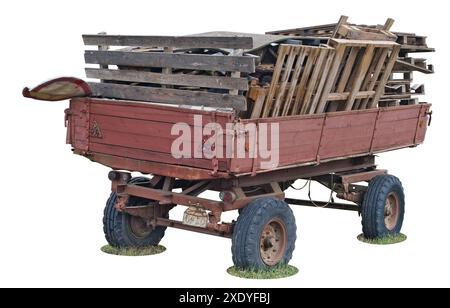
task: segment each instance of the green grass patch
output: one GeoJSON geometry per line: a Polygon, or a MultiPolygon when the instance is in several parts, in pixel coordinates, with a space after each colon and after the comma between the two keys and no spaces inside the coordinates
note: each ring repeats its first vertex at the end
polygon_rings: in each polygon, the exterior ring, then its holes
{"type": "Polygon", "coordinates": [[[363,234],[358,235],[357,239],[361,241],[362,242],[377,245],[387,245],[399,243],[405,241],[407,238],[407,236],[401,233],[400,233],[396,235],[389,235],[385,237],[380,238],[370,239],[365,238],[363,234]]]}
{"type": "Polygon", "coordinates": [[[278,265],[277,267],[269,268],[264,270],[248,269],[241,269],[234,266],[227,269],[227,273],[233,276],[249,279],[276,279],[289,277],[297,274],[299,270],[295,267],[291,265],[278,265]]]}
{"type": "Polygon", "coordinates": [[[101,247],[101,251],[108,254],[122,256],[145,256],[159,254],[165,251],[166,249],[164,246],[160,245],[155,246],[139,247],[119,248],[108,245],[104,245],[106,246],[101,247]]]}

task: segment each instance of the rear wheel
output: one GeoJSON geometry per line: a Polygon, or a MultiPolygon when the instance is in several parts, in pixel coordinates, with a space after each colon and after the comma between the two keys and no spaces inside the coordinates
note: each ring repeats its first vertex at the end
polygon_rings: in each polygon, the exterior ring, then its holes
{"type": "MultiPolygon", "coordinates": [[[[117,200],[117,194],[112,192],[106,204],[104,212],[103,222],[105,238],[111,246],[118,247],[134,247],[151,246],[159,244],[165,233],[166,227],[159,226],[154,229],[142,218],[118,211],[115,207],[117,200]]],[[[148,200],[136,197],[130,197],[127,206],[135,206],[148,204],[148,200]]],[[[138,177],[130,180],[129,183],[138,185],[149,181],[146,177],[138,177]]],[[[168,218],[168,215],[164,218],[168,218]]]]}
{"type": "Polygon", "coordinates": [[[244,208],[238,218],[234,230],[232,240],[232,247],[233,261],[236,267],[243,268],[262,269],[271,267],[281,264],[287,264],[290,260],[295,247],[296,233],[296,228],[295,219],[293,214],[287,203],[281,200],[272,198],[262,198],[254,201],[244,208]]]}
{"type": "Polygon", "coordinates": [[[380,175],[371,180],[369,184],[368,189],[364,197],[362,205],[362,219],[363,233],[366,238],[379,238],[400,233],[403,221],[405,209],[404,192],[401,182],[397,177],[390,175],[380,175]]]}

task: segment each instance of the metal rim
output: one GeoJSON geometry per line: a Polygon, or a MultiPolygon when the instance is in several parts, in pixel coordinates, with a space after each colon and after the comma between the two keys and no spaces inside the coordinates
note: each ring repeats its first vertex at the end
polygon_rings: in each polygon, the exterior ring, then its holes
{"type": "Polygon", "coordinates": [[[133,235],[137,238],[142,239],[147,237],[152,231],[152,227],[147,225],[146,221],[142,218],[137,216],[128,215],[127,214],[128,218],[129,229],[133,235]]]}
{"type": "Polygon", "coordinates": [[[390,231],[394,230],[397,224],[399,216],[399,202],[397,194],[394,192],[390,192],[392,193],[389,193],[386,199],[384,211],[384,221],[386,228],[390,231]]]}
{"type": "Polygon", "coordinates": [[[264,263],[269,266],[273,266],[279,263],[282,259],[286,250],[287,236],[286,228],[284,223],[280,218],[275,218],[267,222],[262,231],[260,238],[260,252],[261,258],[264,263]]]}

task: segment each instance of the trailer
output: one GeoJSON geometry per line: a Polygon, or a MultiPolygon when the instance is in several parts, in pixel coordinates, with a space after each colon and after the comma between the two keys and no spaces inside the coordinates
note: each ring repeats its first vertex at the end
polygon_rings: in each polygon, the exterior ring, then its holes
{"type": "Polygon", "coordinates": [[[296,242],[296,223],[290,205],[312,206],[354,211],[361,214],[364,237],[374,238],[398,234],[401,230],[405,208],[404,190],[399,179],[376,165],[375,154],[422,144],[431,118],[430,103],[382,104],[385,87],[398,60],[401,47],[388,27],[378,28],[349,27],[341,21],[327,45],[308,36],[298,43],[298,36],[279,35],[253,35],[216,32],[184,37],[91,35],[83,36],[85,43],[99,49],[85,51],[86,63],[100,66],[86,68],[87,77],[101,80],[87,83],[77,78],[62,78],[50,81],[31,90],[24,88],[24,96],[48,100],[70,99],[70,106],[65,112],[67,143],[72,146],[73,152],[110,168],[111,194],[106,203],[103,220],[105,236],[110,245],[118,247],[158,245],[168,227],[231,238],[233,261],[239,268],[266,268],[290,261],[296,242]],[[286,198],[284,192],[298,179],[316,181],[351,203],[324,202],[286,198]],[[182,221],[170,219],[170,210],[177,206],[187,207],[182,221]],[[222,213],[236,210],[240,212],[236,221],[222,221],[222,213]],[[207,199],[200,195],[206,191],[218,192],[219,200],[207,199]],[[131,172],[140,172],[142,176],[132,178],[131,172]],[[270,48],[277,48],[270,56],[270,48]],[[120,46],[112,51],[109,46],[120,46]]]}

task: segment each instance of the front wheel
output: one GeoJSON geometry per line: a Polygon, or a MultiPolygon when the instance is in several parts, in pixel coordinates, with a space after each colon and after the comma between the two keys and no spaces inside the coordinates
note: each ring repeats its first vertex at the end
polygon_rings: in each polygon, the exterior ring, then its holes
{"type": "Polygon", "coordinates": [[[390,175],[379,175],[370,181],[368,188],[363,200],[362,207],[362,219],[363,233],[365,237],[370,239],[377,238],[381,238],[390,235],[396,235],[400,233],[404,217],[405,208],[404,191],[401,182],[397,177],[390,175]]]}
{"type": "Polygon", "coordinates": [[[261,269],[272,267],[281,264],[287,264],[290,260],[295,247],[296,233],[296,228],[295,219],[293,214],[287,203],[281,200],[272,198],[263,198],[253,201],[243,209],[238,218],[234,228],[232,239],[232,247],[233,261],[236,267],[242,268],[261,269]]]}
{"type": "MultiPolygon", "coordinates": [[[[117,200],[117,194],[112,192],[105,206],[103,221],[103,227],[106,240],[111,246],[123,248],[128,247],[133,247],[154,246],[159,244],[165,233],[166,227],[159,226],[154,229],[146,223],[144,219],[140,217],[117,211],[115,207],[117,200]]],[[[148,200],[135,197],[130,197],[127,206],[133,206],[142,205],[148,203],[148,200]]],[[[131,179],[130,184],[141,184],[149,181],[148,179],[141,177],[131,179]]]]}

